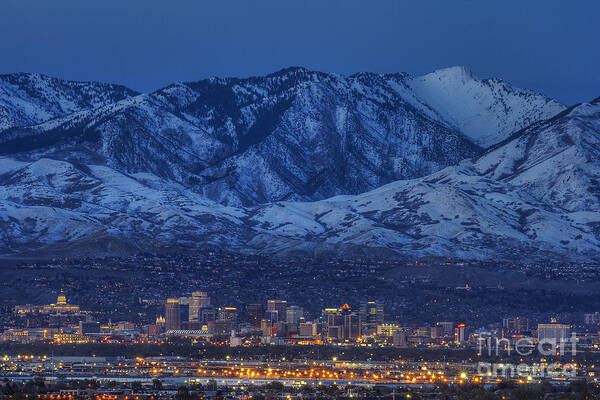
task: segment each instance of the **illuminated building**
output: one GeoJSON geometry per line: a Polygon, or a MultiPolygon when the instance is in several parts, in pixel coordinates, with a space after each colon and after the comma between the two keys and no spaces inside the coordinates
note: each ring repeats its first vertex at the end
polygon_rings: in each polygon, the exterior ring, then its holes
{"type": "Polygon", "coordinates": [[[355,338],[359,337],[361,333],[360,330],[360,317],[354,313],[352,313],[350,306],[345,304],[338,309],[333,309],[329,308],[323,310],[323,315],[326,319],[327,325],[327,337],[330,339],[355,338]],[[358,321],[358,333],[355,325],[358,321]]]}
{"type": "Polygon", "coordinates": [[[0,340],[4,342],[12,342],[25,343],[29,343],[33,341],[30,335],[29,330],[25,329],[11,329],[4,331],[0,337],[0,340]]]}
{"type": "Polygon", "coordinates": [[[48,307],[50,308],[50,312],[73,313],[80,311],[80,307],[76,305],[71,305],[67,303],[66,297],[62,289],[57,299],[56,304],[50,304],[48,307]]]}
{"type": "Polygon", "coordinates": [[[342,339],[343,337],[343,325],[331,325],[333,326],[328,326],[327,337],[330,339],[342,339]]]}
{"type": "Polygon", "coordinates": [[[216,321],[217,318],[215,309],[214,307],[209,305],[210,306],[203,307],[200,309],[198,317],[198,322],[205,324],[216,321]]]}
{"type": "Polygon", "coordinates": [[[358,339],[361,335],[361,320],[359,315],[355,313],[352,313],[344,315],[344,333],[343,335],[345,339],[358,339]]]}
{"type": "Polygon", "coordinates": [[[234,307],[219,307],[217,310],[217,321],[222,322],[229,321],[227,322],[232,322],[232,323],[236,321],[238,317],[238,309],[234,307]]]}
{"type": "Polygon", "coordinates": [[[88,343],[91,341],[88,337],[77,334],[63,333],[58,333],[53,336],[54,342],[58,344],[65,344],[84,343],[88,343]]]}
{"type": "Polygon", "coordinates": [[[301,307],[292,305],[292,306],[287,307],[286,312],[286,322],[289,323],[293,324],[297,324],[302,317],[304,316],[304,312],[302,308],[301,307]]]}
{"type": "Polygon", "coordinates": [[[529,320],[526,318],[514,317],[516,318],[504,318],[502,324],[503,330],[507,332],[514,333],[518,333],[525,332],[529,331],[529,320]]]}
{"type": "Polygon", "coordinates": [[[167,299],[165,307],[165,329],[168,331],[175,330],[179,330],[181,327],[181,314],[179,300],[172,298],[171,299],[167,299]]]}
{"type": "Polygon", "coordinates": [[[430,337],[431,335],[431,328],[429,327],[419,327],[417,330],[417,336],[422,337],[430,337]]]}
{"type": "Polygon", "coordinates": [[[455,342],[457,345],[461,345],[465,343],[467,338],[466,335],[466,325],[464,324],[459,324],[455,330],[455,342]]]}
{"type": "Polygon", "coordinates": [[[455,326],[454,322],[444,321],[442,322],[438,322],[437,321],[436,326],[441,326],[443,329],[443,335],[446,336],[452,336],[454,333],[454,326],[455,326]]]}
{"type": "Polygon", "coordinates": [[[571,326],[569,325],[554,323],[549,324],[538,324],[538,340],[553,340],[559,342],[568,340],[571,333],[571,326]]]}
{"type": "Polygon", "coordinates": [[[441,338],[445,336],[444,333],[444,328],[440,326],[434,326],[430,328],[430,337],[434,339],[441,338]]]}
{"type": "Polygon", "coordinates": [[[201,315],[200,313],[201,309],[211,306],[211,302],[210,298],[206,292],[198,291],[192,293],[192,297],[188,298],[189,302],[189,321],[197,321],[201,319],[201,315]]]}
{"type": "Polygon", "coordinates": [[[156,336],[160,335],[161,331],[161,327],[160,326],[155,324],[152,324],[147,326],[147,332],[148,336],[156,336]]]}
{"type": "Polygon", "coordinates": [[[77,305],[73,305],[68,303],[65,295],[63,290],[61,289],[56,302],[52,304],[40,306],[31,305],[17,306],[14,308],[14,312],[18,314],[43,313],[41,314],[72,314],[80,312],[80,307],[77,305]]]}
{"type": "Polygon", "coordinates": [[[299,336],[304,337],[312,337],[317,335],[314,333],[314,324],[309,322],[304,322],[306,323],[300,323],[299,326],[299,336]]]}
{"type": "Polygon", "coordinates": [[[395,332],[402,330],[401,329],[400,325],[394,324],[385,324],[385,323],[377,326],[377,334],[380,335],[392,337],[395,332]]]}
{"type": "Polygon", "coordinates": [[[216,328],[219,334],[227,333],[236,326],[237,321],[238,317],[238,309],[234,307],[218,307],[217,310],[217,319],[215,322],[216,326],[212,328],[216,328]]]}
{"type": "Polygon", "coordinates": [[[166,332],[171,336],[190,337],[203,337],[208,338],[212,336],[213,334],[212,332],[203,330],[170,330],[166,332]]]}
{"type": "Polygon", "coordinates": [[[267,305],[267,315],[269,320],[276,322],[286,322],[287,301],[283,300],[268,300],[267,305]],[[275,320],[275,315],[277,316],[275,320]]]}
{"type": "Polygon", "coordinates": [[[260,328],[261,324],[261,320],[265,318],[265,308],[263,304],[257,303],[252,304],[248,304],[247,306],[248,322],[256,328],[260,328]]]}
{"type": "Polygon", "coordinates": [[[375,334],[377,331],[377,326],[384,323],[384,306],[382,302],[376,301],[370,301],[366,302],[362,302],[360,309],[360,317],[361,317],[363,333],[366,334],[375,334]]]}
{"type": "Polygon", "coordinates": [[[79,324],[78,331],[79,335],[92,334],[96,334],[101,333],[101,330],[100,323],[95,321],[80,321],[79,324]]]}

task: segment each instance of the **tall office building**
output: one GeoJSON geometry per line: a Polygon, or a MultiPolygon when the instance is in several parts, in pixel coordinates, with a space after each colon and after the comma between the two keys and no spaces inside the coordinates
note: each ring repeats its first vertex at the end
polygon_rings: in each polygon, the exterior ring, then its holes
{"type": "Polygon", "coordinates": [[[455,343],[458,345],[462,345],[466,343],[467,338],[466,325],[464,324],[459,324],[455,330],[455,343]]]}
{"type": "Polygon", "coordinates": [[[216,311],[214,307],[209,305],[210,306],[203,307],[199,310],[198,317],[198,322],[204,323],[205,324],[207,323],[216,321],[217,317],[217,315],[216,311]]]}
{"type": "Polygon", "coordinates": [[[344,339],[358,339],[361,335],[361,320],[359,315],[355,313],[351,313],[343,316],[344,318],[344,339]]]}
{"type": "Polygon", "coordinates": [[[296,324],[299,322],[300,318],[304,317],[304,312],[302,308],[298,306],[293,305],[286,308],[286,321],[287,323],[296,324]]]}
{"type": "Polygon", "coordinates": [[[254,303],[252,304],[248,304],[247,306],[248,322],[256,328],[260,328],[261,324],[261,320],[265,318],[265,305],[258,303],[254,303]]]}
{"type": "Polygon", "coordinates": [[[210,298],[206,292],[198,291],[192,293],[192,295],[189,299],[189,321],[199,321],[201,316],[199,311],[203,308],[209,307],[211,302],[210,298]]]}
{"type": "Polygon", "coordinates": [[[181,327],[181,311],[179,301],[178,299],[171,298],[167,299],[165,307],[165,330],[179,330],[181,327]]]}
{"type": "Polygon", "coordinates": [[[513,318],[504,318],[502,324],[504,331],[513,333],[517,333],[529,331],[529,321],[527,318],[515,317],[513,318]]]}
{"type": "Polygon", "coordinates": [[[447,321],[443,321],[441,322],[437,322],[435,326],[439,326],[443,328],[443,335],[446,336],[452,336],[454,333],[454,326],[455,326],[454,322],[447,321]]]}
{"type": "Polygon", "coordinates": [[[237,321],[238,315],[238,309],[234,307],[219,307],[217,310],[217,321],[226,321],[234,323],[237,321]]]}
{"type": "Polygon", "coordinates": [[[366,302],[362,302],[360,309],[360,315],[362,324],[363,334],[373,334],[377,332],[377,326],[384,323],[384,306],[382,302],[376,301],[370,301],[366,302]]]}
{"type": "Polygon", "coordinates": [[[277,312],[277,317],[275,322],[286,322],[287,301],[283,300],[267,300],[267,313],[270,317],[270,320],[274,320],[273,312],[277,312]]]}
{"type": "Polygon", "coordinates": [[[326,320],[327,326],[327,337],[331,339],[338,339],[360,337],[360,320],[359,316],[352,312],[352,311],[348,304],[345,304],[338,309],[323,309],[323,316],[326,320]],[[358,322],[358,328],[356,325],[358,322]]]}
{"type": "Polygon", "coordinates": [[[430,337],[435,339],[437,338],[441,338],[445,336],[444,333],[444,328],[441,326],[434,326],[430,328],[430,337]]]}

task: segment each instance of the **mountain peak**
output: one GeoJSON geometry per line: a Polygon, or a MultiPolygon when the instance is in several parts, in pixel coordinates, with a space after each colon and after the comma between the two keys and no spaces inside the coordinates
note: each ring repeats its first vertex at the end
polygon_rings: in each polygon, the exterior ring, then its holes
{"type": "Polygon", "coordinates": [[[305,73],[311,72],[310,70],[304,67],[298,66],[289,66],[291,67],[286,67],[274,72],[267,75],[267,77],[274,77],[292,74],[305,73]]]}
{"type": "Polygon", "coordinates": [[[439,70],[422,76],[413,78],[410,82],[410,86],[420,99],[433,108],[448,124],[460,131],[481,147],[489,147],[505,139],[512,133],[528,126],[537,121],[549,118],[564,110],[564,106],[555,101],[544,96],[527,90],[517,88],[498,79],[479,80],[465,67],[458,66],[439,70]]]}
{"type": "Polygon", "coordinates": [[[473,74],[470,69],[464,66],[454,66],[445,68],[438,69],[428,74],[424,75],[418,78],[426,78],[424,77],[432,78],[436,78],[442,80],[454,80],[463,81],[472,79],[475,80],[479,80],[473,74]]]}

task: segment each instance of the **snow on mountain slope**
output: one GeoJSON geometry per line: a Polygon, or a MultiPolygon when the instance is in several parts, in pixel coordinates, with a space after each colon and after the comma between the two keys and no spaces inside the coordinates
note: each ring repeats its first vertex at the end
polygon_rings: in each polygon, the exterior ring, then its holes
{"type": "Polygon", "coordinates": [[[569,211],[600,211],[600,106],[598,102],[582,104],[568,109],[551,119],[534,125],[522,131],[506,144],[490,150],[473,165],[477,172],[492,179],[503,181],[522,188],[540,200],[553,207],[559,207],[569,211]]]}
{"type": "Polygon", "coordinates": [[[465,67],[454,67],[435,71],[429,74],[411,79],[408,85],[421,100],[437,112],[444,120],[470,138],[473,142],[482,147],[488,147],[505,139],[512,133],[528,126],[535,122],[547,119],[563,111],[565,107],[553,100],[527,90],[516,88],[508,83],[496,78],[483,80],[476,79],[465,67]]]}
{"type": "Polygon", "coordinates": [[[491,257],[522,260],[545,259],[598,259],[600,248],[600,192],[598,182],[600,144],[600,102],[573,107],[552,119],[533,125],[474,160],[469,160],[422,178],[393,182],[363,194],[338,196],[315,202],[279,202],[243,208],[226,207],[205,199],[182,185],[149,173],[125,174],[107,166],[93,164],[83,165],[45,158],[23,161],[7,157],[0,158],[0,242],[3,253],[60,244],[85,241],[97,237],[110,237],[119,242],[154,241],[173,244],[225,246],[230,249],[282,254],[287,252],[331,250],[342,251],[350,246],[391,249],[403,253],[474,258],[491,257]]]}
{"type": "Polygon", "coordinates": [[[37,248],[45,245],[76,241],[95,236],[110,235],[121,241],[144,240],[159,240],[176,243],[211,243],[218,244],[223,240],[222,236],[234,236],[243,225],[241,218],[246,214],[241,210],[224,207],[204,199],[180,186],[160,179],[150,174],[125,175],[107,167],[95,165],[83,166],[45,158],[32,162],[22,162],[0,157],[0,241],[3,252],[18,251],[24,247],[37,248]]]}
{"type": "Polygon", "coordinates": [[[313,203],[277,203],[256,209],[251,219],[257,222],[257,228],[283,237],[330,244],[344,243],[386,247],[405,252],[467,257],[508,256],[529,259],[540,254],[551,254],[597,258],[600,245],[600,101],[575,107],[553,118],[530,127],[473,162],[468,160],[455,167],[450,167],[424,178],[407,181],[399,181],[357,196],[340,196],[313,203]]]}
{"type": "MultiPolygon", "coordinates": [[[[598,259],[600,247],[600,101],[577,105],[510,135],[510,128],[538,118],[556,105],[546,107],[526,95],[520,103],[521,91],[497,82],[484,83],[465,76],[457,98],[470,93],[475,113],[470,126],[493,120],[503,141],[482,153],[443,115],[451,109],[426,100],[413,88],[415,80],[403,74],[359,74],[347,77],[292,68],[264,77],[241,79],[215,79],[171,85],[155,92],[84,107],[33,126],[14,126],[0,133],[0,138],[0,217],[0,254],[107,238],[136,248],[140,242],[225,246],[230,249],[276,253],[328,250],[343,251],[349,247],[384,248],[413,254],[472,257],[598,259]],[[506,117],[506,123],[482,117],[491,113],[506,117]],[[488,103],[490,92],[498,101],[488,103]]],[[[455,72],[444,80],[456,82],[455,72]]]]}
{"type": "Polygon", "coordinates": [[[13,127],[35,125],[59,117],[83,110],[96,107],[136,95],[137,93],[123,86],[91,82],[66,81],[39,74],[22,73],[0,75],[0,132],[13,127]]]}
{"type": "Polygon", "coordinates": [[[69,161],[76,158],[85,163],[104,159],[109,166],[128,173],[147,172],[179,182],[215,201],[238,206],[256,204],[279,200],[316,200],[343,193],[357,194],[395,180],[424,176],[482,151],[459,132],[431,118],[432,111],[422,104],[417,109],[413,98],[409,104],[398,93],[397,87],[405,87],[405,75],[360,74],[348,77],[309,71],[301,68],[291,68],[268,76],[244,79],[210,79],[198,82],[171,85],[158,91],[76,113],[35,126],[8,130],[0,139],[3,154],[23,153],[27,156],[64,157],[69,161]]]}
{"type": "Polygon", "coordinates": [[[35,117],[41,119],[59,116],[34,126],[24,123],[0,133],[1,154],[20,154],[30,159],[45,157],[88,163],[101,163],[127,173],[147,172],[177,182],[217,202],[237,206],[248,206],[282,200],[318,200],[341,194],[359,194],[395,180],[421,177],[479,154],[482,149],[474,143],[486,145],[491,141],[480,135],[493,135],[494,141],[506,138],[510,133],[563,107],[554,102],[496,80],[478,81],[459,68],[451,68],[419,78],[412,78],[405,74],[382,74],[362,73],[346,77],[298,68],[288,68],[264,77],[211,79],[196,82],[172,84],[153,93],[129,97],[111,86],[103,96],[97,95],[98,85],[64,82],[34,75],[11,79],[15,99],[27,98],[28,104],[47,104],[48,115],[35,117]],[[77,97],[66,89],[82,84],[91,95],[77,97]],[[31,86],[50,89],[31,91],[31,86]],[[77,100],[67,101],[65,92],[77,100]],[[108,104],[107,99],[119,100],[108,104]]]}

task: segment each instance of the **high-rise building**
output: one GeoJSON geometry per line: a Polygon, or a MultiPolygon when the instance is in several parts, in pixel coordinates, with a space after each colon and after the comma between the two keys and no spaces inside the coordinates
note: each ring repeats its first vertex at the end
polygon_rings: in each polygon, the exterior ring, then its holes
{"type": "Polygon", "coordinates": [[[439,326],[443,328],[443,335],[447,337],[453,335],[454,333],[454,329],[455,325],[454,322],[444,321],[442,322],[437,322],[435,326],[439,326]]]}
{"type": "Polygon", "coordinates": [[[256,328],[260,328],[261,324],[261,320],[265,318],[265,305],[258,303],[254,303],[252,304],[248,304],[247,306],[248,322],[256,328]]]}
{"type": "Polygon", "coordinates": [[[343,326],[339,325],[341,326],[328,326],[327,338],[331,339],[342,339],[343,337],[343,326]]]}
{"type": "Polygon", "coordinates": [[[302,317],[304,316],[304,312],[302,308],[298,306],[293,305],[286,308],[286,322],[292,324],[297,324],[302,317]]]}
{"type": "Polygon", "coordinates": [[[343,316],[344,318],[344,339],[358,339],[361,335],[361,320],[359,315],[355,313],[351,313],[343,316]]]}
{"type": "Polygon", "coordinates": [[[325,308],[322,313],[322,317],[326,325],[327,335],[328,339],[339,339],[343,337],[343,324],[344,320],[339,309],[337,308],[325,308]]]}
{"type": "Polygon", "coordinates": [[[507,332],[516,333],[524,332],[529,331],[529,321],[527,318],[516,317],[512,318],[504,318],[502,322],[503,330],[507,332]]]}
{"type": "Polygon", "coordinates": [[[210,298],[206,292],[198,291],[192,293],[192,295],[189,299],[189,321],[197,321],[201,318],[200,311],[203,308],[209,307],[211,302],[210,298]]]}
{"type": "Polygon", "coordinates": [[[179,301],[179,299],[171,298],[167,299],[165,307],[165,328],[168,332],[168,330],[179,330],[181,327],[181,311],[179,301]]]}
{"type": "Polygon", "coordinates": [[[209,305],[210,306],[202,307],[199,311],[198,318],[198,322],[205,324],[216,321],[217,317],[217,315],[216,311],[214,307],[209,305]]]}
{"type": "Polygon", "coordinates": [[[434,326],[430,328],[430,337],[434,339],[440,338],[444,337],[444,328],[441,326],[434,326]]]}
{"type": "Polygon", "coordinates": [[[377,331],[377,326],[384,323],[384,306],[382,302],[376,301],[361,302],[360,315],[362,323],[363,334],[375,334],[377,331]]]}
{"type": "Polygon", "coordinates": [[[279,315],[278,311],[274,310],[267,310],[265,313],[265,319],[271,323],[273,324],[274,323],[279,322],[279,315]]]}
{"type": "Polygon", "coordinates": [[[237,321],[238,315],[238,309],[234,307],[219,307],[217,310],[217,321],[221,321],[222,322],[226,321],[234,323],[237,321]]]}
{"type": "Polygon", "coordinates": [[[299,336],[304,337],[312,337],[316,335],[316,334],[312,333],[314,332],[314,324],[310,322],[299,323],[299,328],[298,332],[299,336]]]}
{"type": "Polygon", "coordinates": [[[455,330],[455,342],[457,345],[461,345],[465,344],[467,339],[466,326],[465,324],[459,324],[455,330]]]}
{"type": "Polygon", "coordinates": [[[274,311],[278,314],[275,322],[285,322],[286,320],[287,301],[283,300],[267,300],[267,313],[271,316],[270,319],[273,320],[274,318],[274,311]]]}
{"type": "Polygon", "coordinates": [[[357,338],[361,336],[361,331],[360,316],[352,311],[348,304],[345,304],[338,309],[328,308],[323,310],[322,317],[326,320],[327,328],[327,337],[331,339],[353,338],[357,338]]]}
{"type": "Polygon", "coordinates": [[[343,326],[344,318],[340,313],[333,314],[329,313],[327,316],[327,327],[334,326],[343,326]]]}

